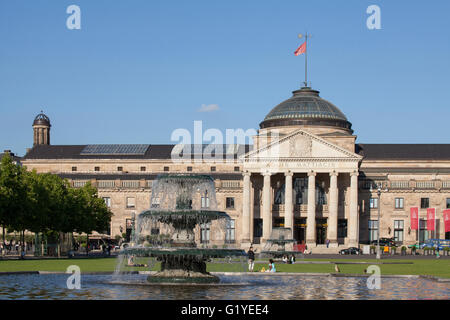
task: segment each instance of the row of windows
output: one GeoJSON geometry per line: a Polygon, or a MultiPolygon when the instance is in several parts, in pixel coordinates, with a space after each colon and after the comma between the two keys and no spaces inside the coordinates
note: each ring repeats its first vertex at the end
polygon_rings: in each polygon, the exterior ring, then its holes
{"type": "MultiPolygon", "coordinates": [[[[410,189],[414,187],[418,189],[434,189],[438,186],[436,181],[431,181],[427,180],[423,181],[409,180],[385,181],[361,180],[359,185],[363,189],[375,189],[375,190],[379,187],[384,188],[389,187],[389,189],[410,189]]],[[[450,188],[450,180],[446,180],[442,182],[442,188],[446,189],[450,188]]]]}
{"type": "MultiPolygon", "coordinates": [[[[163,169],[164,172],[166,172],[170,171],[170,168],[168,166],[164,166],[163,169]]],[[[240,172],[240,168],[241,167],[237,166],[233,168],[235,172],[240,172]]],[[[139,168],[141,172],[145,172],[147,168],[144,166],[143,166],[139,168]]],[[[215,166],[211,166],[210,169],[211,172],[216,172],[216,168],[217,169],[215,166]]],[[[192,166],[188,166],[186,169],[186,171],[191,172],[193,168],[192,166]]],[[[117,171],[121,172],[123,171],[123,167],[122,166],[118,166],[117,169],[117,171]]],[[[77,171],[77,167],[73,165],[72,169],[73,173],[77,171]]],[[[96,166],[95,168],[94,166],[94,171],[96,171],[96,172],[100,171],[100,167],[96,166]]]]}
{"type": "MultiPolygon", "coordinates": [[[[225,238],[225,242],[228,243],[234,243],[235,241],[235,220],[231,219],[227,220],[225,238]]],[[[207,223],[200,224],[200,242],[203,243],[209,243],[210,240],[210,236],[211,222],[207,223]]]]}
{"type": "MultiPolygon", "coordinates": [[[[135,198],[136,197],[126,197],[126,208],[129,209],[133,209],[136,207],[135,198]]],[[[226,208],[229,209],[234,209],[235,207],[235,198],[233,197],[227,197],[226,200],[226,208]]],[[[201,204],[202,208],[208,208],[210,203],[209,198],[208,196],[202,196],[201,200],[201,204]]],[[[103,197],[102,199],[104,200],[107,207],[110,208],[111,206],[111,198],[109,197],[103,197]]]]}
{"type": "MultiPolygon", "coordinates": [[[[394,220],[393,231],[394,241],[402,243],[404,240],[404,220],[394,220]]],[[[426,241],[431,235],[431,231],[427,230],[427,221],[424,219],[420,219],[419,228],[419,241],[422,242],[426,241]]],[[[378,220],[369,220],[369,226],[368,224],[369,234],[369,241],[378,240],[378,220]]],[[[391,233],[391,228],[389,228],[389,233],[391,233]]]]}
{"type": "MultiPolygon", "coordinates": [[[[236,239],[235,236],[235,232],[236,228],[235,224],[235,220],[231,219],[227,220],[225,237],[225,243],[234,243],[236,239]]],[[[200,242],[206,244],[210,242],[211,222],[207,223],[200,224],[200,242]]],[[[132,219],[126,219],[126,224],[127,238],[131,234],[132,224],[132,219]]],[[[159,234],[159,229],[152,229],[151,232],[153,234],[159,234]]],[[[123,232],[122,226],[119,231],[123,232]]]]}
{"type": "MultiPolygon", "coordinates": [[[[395,209],[403,209],[404,207],[404,198],[395,198],[395,209]]],[[[420,204],[420,208],[423,209],[429,208],[430,204],[429,198],[421,198],[420,204]]],[[[371,198],[370,201],[370,208],[373,209],[377,209],[379,204],[378,203],[379,198],[371,198]]],[[[446,208],[449,209],[450,207],[450,198],[446,198],[446,208]]]]}

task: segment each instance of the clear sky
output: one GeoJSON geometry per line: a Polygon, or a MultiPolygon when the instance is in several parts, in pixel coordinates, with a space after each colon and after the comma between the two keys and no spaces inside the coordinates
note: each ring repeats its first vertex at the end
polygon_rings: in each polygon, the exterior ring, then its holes
{"type": "Polygon", "coordinates": [[[249,0],[206,1],[194,0],[109,0],[42,0],[38,1],[0,0],[0,150],[9,149],[22,156],[27,148],[33,146],[32,121],[41,109],[51,118],[51,144],[97,144],[132,143],[169,144],[172,131],[178,128],[185,128],[193,132],[193,120],[203,120],[203,129],[216,128],[224,132],[228,128],[258,129],[259,124],[273,107],[291,96],[291,92],[299,88],[304,76],[304,56],[294,56],[293,52],[302,42],[296,35],[307,30],[313,35],[308,47],[309,75],[313,88],[321,91],[321,96],[338,106],[352,123],[359,143],[449,143],[450,95],[450,1],[314,0],[279,1],[249,0]],[[73,3],[81,8],[81,30],[68,30],[66,8],[73,3]],[[366,23],[368,6],[373,4],[381,7],[381,30],[368,30],[366,23]],[[199,112],[203,105],[210,112],[199,112]]]}

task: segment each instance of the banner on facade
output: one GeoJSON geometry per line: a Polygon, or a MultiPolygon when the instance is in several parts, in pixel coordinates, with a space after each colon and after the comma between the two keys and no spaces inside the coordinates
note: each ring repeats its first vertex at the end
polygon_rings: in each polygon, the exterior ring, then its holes
{"type": "Polygon", "coordinates": [[[435,229],[435,208],[428,208],[427,211],[427,230],[432,231],[436,230],[435,229]]]}
{"type": "Polygon", "coordinates": [[[450,209],[448,209],[443,211],[445,227],[445,232],[450,232],[450,209]]]}
{"type": "Polygon", "coordinates": [[[418,230],[418,211],[419,211],[418,207],[412,207],[410,208],[411,218],[411,229],[414,230],[418,230]]]}

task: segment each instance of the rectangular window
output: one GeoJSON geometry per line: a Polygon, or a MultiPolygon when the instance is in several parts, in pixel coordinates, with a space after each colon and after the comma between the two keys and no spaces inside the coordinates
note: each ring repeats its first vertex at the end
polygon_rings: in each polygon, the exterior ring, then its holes
{"type": "Polygon", "coordinates": [[[188,166],[187,169],[188,172],[191,172],[192,170],[192,166],[188,166]]]}
{"type": "Polygon", "coordinates": [[[209,208],[210,204],[210,200],[208,194],[203,194],[201,198],[201,208],[209,208]]]}
{"type": "Polygon", "coordinates": [[[347,236],[347,219],[339,219],[338,222],[338,238],[346,238],[347,236]]]}
{"type": "Polygon", "coordinates": [[[449,209],[450,209],[450,198],[447,198],[446,201],[446,208],[449,209]]]}
{"type": "Polygon", "coordinates": [[[211,172],[215,172],[216,171],[216,167],[214,166],[211,167],[211,172]]]}
{"type": "Polygon", "coordinates": [[[369,241],[379,240],[378,239],[378,220],[369,220],[369,224],[368,228],[369,232],[369,241]]]}
{"type": "Polygon", "coordinates": [[[165,172],[168,172],[169,171],[169,167],[165,166],[164,169],[165,172]]]}
{"type": "Polygon", "coordinates": [[[135,198],[133,197],[127,197],[126,200],[126,208],[135,208],[135,198]]]}
{"type": "Polygon", "coordinates": [[[375,209],[378,208],[378,198],[370,198],[370,207],[371,209],[375,209]]]}
{"type": "Polygon", "coordinates": [[[77,167],[72,167],[72,171],[77,171],[77,167]]]}
{"type": "Polygon", "coordinates": [[[234,167],[234,171],[237,172],[241,171],[240,170],[240,168],[241,167],[238,166],[234,167]]]}
{"type": "Polygon", "coordinates": [[[419,219],[419,243],[422,243],[428,240],[429,238],[429,233],[432,231],[428,231],[427,228],[427,220],[425,219],[419,219]]]}
{"type": "Polygon", "coordinates": [[[111,201],[110,197],[103,197],[103,201],[104,200],[107,207],[110,208],[111,206],[111,201]]]}
{"type": "Polygon", "coordinates": [[[226,237],[225,241],[227,242],[225,243],[234,243],[235,241],[235,220],[233,219],[227,221],[226,237]]]}
{"type": "Polygon", "coordinates": [[[119,166],[118,168],[117,166],[117,171],[123,171],[123,167],[119,166]]]}
{"type": "Polygon", "coordinates": [[[226,200],[226,208],[229,209],[234,209],[234,198],[232,197],[227,197],[226,200]]]}
{"type": "Polygon", "coordinates": [[[126,229],[129,230],[127,229],[132,229],[132,224],[133,226],[132,219],[126,219],[126,229]]]}
{"type": "Polygon", "coordinates": [[[144,166],[140,167],[140,171],[143,172],[147,171],[146,170],[146,168],[147,167],[144,166]]]}
{"type": "Polygon", "coordinates": [[[280,228],[284,227],[284,218],[273,217],[275,218],[273,218],[272,226],[275,228],[280,228]]]}
{"type": "Polygon", "coordinates": [[[210,237],[210,229],[211,223],[204,223],[200,225],[200,229],[201,233],[200,234],[201,238],[200,239],[201,243],[209,243],[210,237]]]}
{"type": "Polygon", "coordinates": [[[395,198],[395,209],[403,209],[404,207],[404,198],[395,198]]]}
{"type": "Polygon", "coordinates": [[[421,208],[424,209],[429,208],[429,198],[421,198],[421,208]]]}
{"type": "Polygon", "coordinates": [[[100,166],[99,168],[98,166],[94,168],[94,171],[100,171],[100,166]]]}
{"type": "Polygon", "coordinates": [[[404,220],[395,220],[394,223],[394,240],[397,242],[403,242],[404,232],[404,220]]]}
{"type": "Polygon", "coordinates": [[[263,231],[263,220],[261,219],[256,218],[255,220],[254,218],[254,237],[262,237],[263,231]]]}

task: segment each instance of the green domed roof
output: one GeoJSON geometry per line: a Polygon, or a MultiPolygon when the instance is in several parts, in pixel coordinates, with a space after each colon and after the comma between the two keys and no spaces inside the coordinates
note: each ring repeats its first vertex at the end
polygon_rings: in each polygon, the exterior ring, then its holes
{"type": "Polygon", "coordinates": [[[261,128],[278,126],[295,125],[320,125],[341,127],[351,130],[351,124],[341,110],[327,100],[323,99],[319,96],[319,92],[308,87],[304,87],[299,90],[294,91],[292,97],[273,108],[260,125],[261,128]]]}

